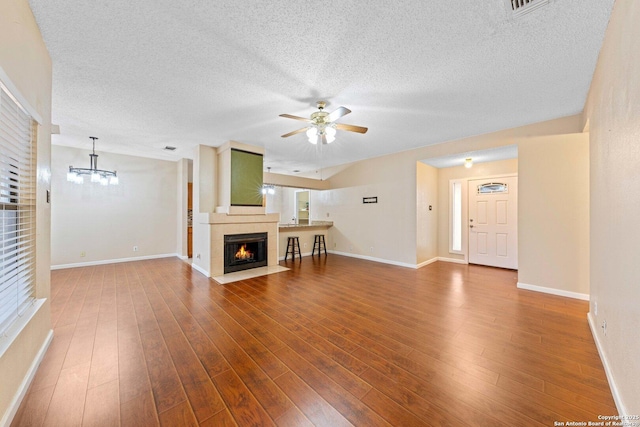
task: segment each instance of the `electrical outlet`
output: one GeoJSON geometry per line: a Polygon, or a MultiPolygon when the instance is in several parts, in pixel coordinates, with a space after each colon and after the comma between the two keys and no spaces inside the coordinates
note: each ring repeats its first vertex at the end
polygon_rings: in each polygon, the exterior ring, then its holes
{"type": "Polygon", "coordinates": [[[594,315],[597,316],[598,314],[598,305],[597,301],[595,302],[594,303],[594,315]]]}
{"type": "Polygon", "coordinates": [[[607,323],[605,319],[602,324],[602,326],[603,332],[606,337],[607,334],[607,323]]]}
{"type": "Polygon", "coordinates": [[[133,246],[133,251],[136,252],[138,251],[138,246],[133,246]]]}
{"type": "Polygon", "coordinates": [[[327,217],[330,217],[330,213],[328,211],[326,214],[327,217]]]}
{"type": "Polygon", "coordinates": [[[198,254],[196,254],[196,258],[199,259],[201,258],[201,256],[198,252],[198,254]]]}
{"type": "Polygon", "coordinates": [[[83,250],[80,254],[80,257],[84,257],[86,256],[86,252],[84,251],[83,250]]]}
{"type": "Polygon", "coordinates": [[[349,249],[352,253],[353,249],[353,246],[349,246],[349,249]]]}
{"type": "Polygon", "coordinates": [[[374,248],[372,245],[370,248],[370,252],[373,253],[374,252],[374,248]]]}
{"type": "Polygon", "coordinates": [[[303,246],[306,250],[307,246],[307,243],[305,242],[304,241],[303,246]]]}

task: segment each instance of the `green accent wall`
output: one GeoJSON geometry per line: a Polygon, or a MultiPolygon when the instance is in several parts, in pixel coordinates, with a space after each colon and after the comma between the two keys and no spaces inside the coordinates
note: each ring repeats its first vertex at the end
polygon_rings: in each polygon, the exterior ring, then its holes
{"type": "Polygon", "coordinates": [[[231,149],[231,198],[230,202],[231,206],[263,206],[263,196],[261,191],[263,184],[263,155],[235,149],[231,149]]]}

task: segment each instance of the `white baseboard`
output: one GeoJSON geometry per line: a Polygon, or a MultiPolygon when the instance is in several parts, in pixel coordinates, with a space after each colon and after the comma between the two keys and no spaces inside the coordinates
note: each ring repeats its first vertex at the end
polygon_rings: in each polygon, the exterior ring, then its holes
{"type": "Polygon", "coordinates": [[[558,289],[539,286],[522,283],[518,281],[517,288],[527,290],[550,294],[565,297],[582,300],[589,301],[590,297],[589,294],[585,294],[562,290],[558,289]]]}
{"type": "Polygon", "coordinates": [[[194,263],[191,264],[192,269],[193,269],[206,276],[207,277],[211,277],[209,272],[198,266],[194,263]]]}
{"type": "Polygon", "coordinates": [[[442,257],[438,257],[437,260],[440,261],[452,263],[462,264],[467,265],[468,263],[466,260],[462,259],[452,258],[442,257]]]}
{"type": "Polygon", "coordinates": [[[590,311],[587,315],[588,323],[604,368],[616,407],[618,411],[618,415],[624,416],[626,415],[630,415],[623,403],[614,379],[611,367],[606,356],[598,333],[599,331],[596,320],[590,311]]]}
{"type": "Polygon", "coordinates": [[[435,257],[431,259],[417,264],[414,268],[419,269],[426,266],[438,261],[439,260],[438,257],[435,257]]]}
{"type": "Polygon", "coordinates": [[[435,257],[427,261],[421,263],[416,266],[416,268],[421,268],[425,266],[439,261],[452,263],[468,265],[468,262],[464,260],[454,258],[440,257],[435,257]]]}
{"type": "Polygon", "coordinates": [[[0,421],[0,426],[9,426],[13,420],[29,388],[39,366],[42,361],[53,338],[53,330],[50,330],[41,347],[28,370],[21,384],[3,417],[0,421]]]}
{"type": "Polygon", "coordinates": [[[83,267],[127,262],[144,260],[164,258],[173,257],[181,257],[176,253],[171,254],[163,254],[135,257],[115,259],[93,261],[77,263],[68,264],[52,265],[50,270],[57,270],[61,269],[83,267]]]}
{"type": "Polygon", "coordinates": [[[340,252],[336,251],[329,250],[326,252],[338,255],[356,258],[387,264],[404,267],[416,269],[418,267],[414,264],[404,263],[385,259],[356,254],[340,252]]]}
{"type": "MultiPolygon", "coordinates": [[[[312,252],[304,252],[306,253],[301,253],[302,258],[303,257],[310,256],[312,255],[312,252]]],[[[286,258],[283,256],[278,258],[279,261],[282,261],[286,258]]],[[[331,251],[327,251],[328,253],[331,251]]],[[[297,258],[297,255],[296,256],[297,258]]]]}
{"type": "MultiPolygon", "coordinates": [[[[436,257],[418,264],[413,264],[405,263],[386,259],[351,253],[341,252],[333,250],[327,250],[328,253],[343,256],[361,259],[381,263],[414,269],[418,269],[438,261],[452,262],[454,263],[467,264],[467,261],[455,259],[450,258],[436,257]]],[[[302,253],[302,256],[311,256],[311,251],[306,253],[302,253]]],[[[284,257],[279,257],[280,261],[284,260],[284,257]]]]}

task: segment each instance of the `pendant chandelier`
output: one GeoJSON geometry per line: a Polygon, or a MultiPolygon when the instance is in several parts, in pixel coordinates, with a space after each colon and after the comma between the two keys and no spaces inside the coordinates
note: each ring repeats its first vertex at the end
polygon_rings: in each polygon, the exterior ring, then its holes
{"type": "MultiPolygon", "coordinates": [[[[275,186],[266,184],[263,184],[261,191],[263,195],[267,195],[267,194],[271,195],[275,194],[275,186]]],[[[268,173],[270,173],[270,171],[271,167],[267,167],[268,173]]]]}
{"type": "Polygon", "coordinates": [[[95,141],[99,138],[95,137],[90,137],[93,142],[93,151],[90,155],[90,168],[76,168],[72,166],[69,166],[69,170],[67,174],[67,181],[73,182],[79,184],[84,183],[84,176],[86,175],[90,176],[90,181],[94,183],[99,183],[102,185],[118,185],[118,179],[116,171],[111,171],[98,169],[97,164],[97,160],[98,156],[95,152],[95,141]]]}

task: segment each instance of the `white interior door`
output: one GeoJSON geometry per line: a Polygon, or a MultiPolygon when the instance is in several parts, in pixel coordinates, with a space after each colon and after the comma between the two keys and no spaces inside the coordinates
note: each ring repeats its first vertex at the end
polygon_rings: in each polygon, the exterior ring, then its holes
{"type": "Polygon", "coordinates": [[[512,177],[472,180],[468,181],[469,217],[469,263],[512,269],[518,269],[517,238],[517,175],[512,177]]]}

